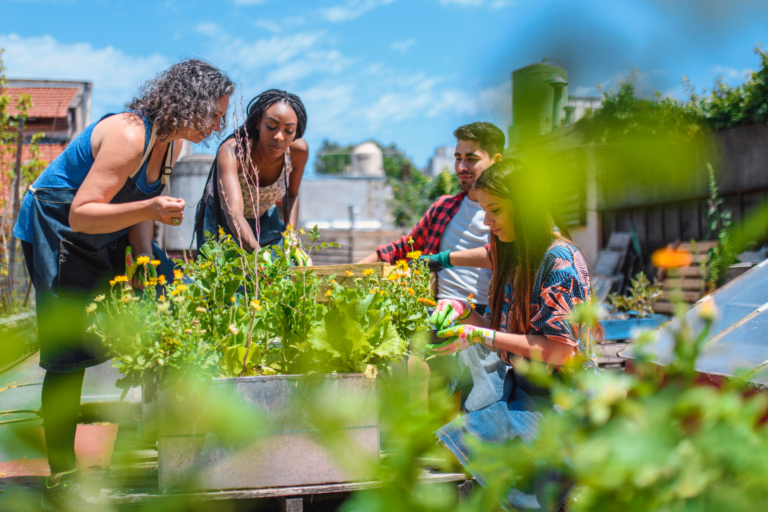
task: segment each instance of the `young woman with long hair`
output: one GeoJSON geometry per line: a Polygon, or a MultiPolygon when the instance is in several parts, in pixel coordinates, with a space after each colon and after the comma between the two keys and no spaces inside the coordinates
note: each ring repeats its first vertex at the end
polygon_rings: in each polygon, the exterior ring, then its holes
{"type": "Polygon", "coordinates": [[[86,306],[96,295],[109,288],[108,281],[116,275],[125,273],[125,248],[130,244],[134,254],[161,261],[157,271],[173,280],[173,264],[159,247],[152,242],[153,221],[178,226],[184,220],[184,200],[161,195],[182,147],[182,140],[200,142],[224,128],[230,95],[234,92],[234,84],[223,72],[206,62],[192,59],[174,65],[146,83],[124,112],[106,115],[83,130],[35,181],[24,198],[13,233],[21,242],[28,270],[35,287],[40,365],[46,372],[42,388],[42,409],[45,437],[51,474],[45,482],[43,509],[86,512],[97,506],[95,498],[86,494],[78,483],[74,446],[85,369],[109,360],[112,356],[94,334],[87,332],[86,306]]]}
{"type": "Polygon", "coordinates": [[[205,241],[205,231],[215,235],[219,228],[236,239],[249,251],[281,243],[286,224],[296,225],[298,218],[298,194],[309,151],[307,143],[302,139],[307,123],[307,113],[299,97],[285,91],[273,89],[261,93],[248,104],[246,122],[221,144],[211,168],[208,181],[197,211],[196,222],[196,234],[199,248],[205,241]],[[279,214],[276,202],[283,199],[283,219],[279,214]]]}
{"type": "MultiPolygon", "coordinates": [[[[598,371],[592,352],[592,340],[601,336],[601,329],[574,324],[571,315],[576,305],[590,302],[590,286],[586,260],[547,199],[542,177],[516,159],[506,159],[491,166],[479,177],[475,185],[481,205],[485,212],[485,223],[491,230],[491,252],[494,268],[489,295],[489,313],[479,316],[466,301],[440,301],[432,318],[445,342],[427,346],[430,352],[440,355],[464,350],[475,344],[481,344],[498,351],[507,366],[503,389],[485,404],[438,430],[437,436],[472,473],[471,452],[464,439],[468,436],[497,443],[517,438],[527,441],[536,436],[538,419],[551,407],[547,391],[532,385],[514,371],[515,357],[546,363],[555,374],[564,365],[575,358],[586,371],[598,371]],[[453,321],[458,321],[459,325],[448,327],[453,321]]],[[[506,503],[516,509],[544,507],[533,490],[513,490],[506,498],[506,503]]],[[[566,481],[560,502],[550,505],[557,511],[571,486],[566,481]]],[[[473,474],[481,484],[485,482],[482,474],[473,474]]]]}

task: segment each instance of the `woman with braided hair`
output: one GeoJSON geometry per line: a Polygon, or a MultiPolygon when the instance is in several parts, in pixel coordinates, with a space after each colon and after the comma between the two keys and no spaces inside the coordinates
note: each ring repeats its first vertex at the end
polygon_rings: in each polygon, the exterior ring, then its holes
{"type": "MultiPolygon", "coordinates": [[[[249,251],[282,243],[282,236],[286,224],[296,225],[298,218],[298,193],[308,156],[308,145],[302,138],[306,128],[307,116],[305,108],[298,96],[281,90],[271,89],[255,97],[248,105],[246,122],[221,144],[211,168],[207,184],[196,214],[196,233],[199,247],[205,243],[205,233],[215,233],[220,229],[234,237],[249,251]],[[282,220],[275,203],[282,198],[282,220]]],[[[300,264],[308,263],[305,259],[300,264]]]]}

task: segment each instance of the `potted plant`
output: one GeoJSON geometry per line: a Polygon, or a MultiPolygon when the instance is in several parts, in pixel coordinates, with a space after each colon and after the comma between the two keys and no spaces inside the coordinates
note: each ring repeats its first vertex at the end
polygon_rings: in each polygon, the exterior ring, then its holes
{"type": "Polygon", "coordinates": [[[605,332],[605,340],[619,340],[634,339],[642,332],[652,330],[664,323],[668,318],[664,315],[653,313],[653,304],[661,295],[661,283],[651,283],[642,271],[630,281],[629,295],[625,296],[610,294],[607,300],[613,311],[613,317],[600,320],[605,332]]]}

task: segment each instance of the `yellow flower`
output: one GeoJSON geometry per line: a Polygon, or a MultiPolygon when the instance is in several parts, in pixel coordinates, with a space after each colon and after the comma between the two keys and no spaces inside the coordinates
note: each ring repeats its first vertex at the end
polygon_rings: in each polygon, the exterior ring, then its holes
{"type": "Polygon", "coordinates": [[[467,300],[471,302],[473,300],[474,296],[474,294],[472,293],[470,293],[467,298],[467,300]]]}
{"type": "Polygon", "coordinates": [[[160,265],[161,264],[160,260],[155,259],[150,262],[152,266],[156,267],[160,265]]]}
{"type": "Polygon", "coordinates": [[[252,300],[250,303],[251,307],[257,311],[261,311],[262,309],[262,307],[259,300],[252,300]]]}
{"type": "Polygon", "coordinates": [[[109,282],[110,286],[114,286],[116,283],[116,281],[114,280],[110,280],[109,282]]]}
{"type": "Polygon", "coordinates": [[[400,279],[401,275],[397,273],[393,273],[389,275],[387,279],[390,281],[395,281],[400,279]]]}
{"type": "Polygon", "coordinates": [[[165,301],[165,297],[166,296],[162,295],[158,298],[158,301],[165,301]]]}
{"type": "Polygon", "coordinates": [[[220,226],[218,229],[218,233],[220,237],[226,236],[225,235],[225,233],[222,227],[220,226]]]}
{"type": "Polygon", "coordinates": [[[162,285],[166,284],[166,280],[165,275],[162,274],[158,276],[157,280],[158,284],[162,285]]]}
{"type": "Polygon", "coordinates": [[[180,284],[173,290],[171,294],[174,296],[177,295],[182,292],[186,291],[188,288],[186,285],[182,284],[180,284]]]}
{"type": "Polygon", "coordinates": [[[422,252],[420,251],[414,251],[406,253],[406,257],[409,259],[415,260],[420,258],[422,256],[422,252]]]}
{"type": "Polygon", "coordinates": [[[235,300],[235,296],[231,296],[230,300],[233,304],[234,303],[236,299],[235,300]]]}
{"type": "Polygon", "coordinates": [[[409,235],[408,240],[408,244],[413,245],[414,243],[414,241],[411,235],[410,237],[409,235]]]}
{"type": "Polygon", "coordinates": [[[329,289],[329,290],[326,291],[325,296],[329,297],[332,296],[333,291],[329,289]]]}
{"type": "Polygon", "coordinates": [[[413,273],[415,275],[420,275],[420,271],[416,270],[414,270],[413,273]]]}
{"type": "Polygon", "coordinates": [[[290,232],[291,231],[293,231],[293,225],[289,224],[288,224],[286,228],[286,230],[290,232]]]}
{"type": "Polygon", "coordinates": [[[404,271],[408,271],[408,262],[405,260],[398,260],[395,265],[397,269],[404,271]]]}
{"type": "Polygon", "coordinates": [[[379,291],[377,288],[375,288],[371,290],[370,293],[370,294],[374,294],[379,291]]]}
{"type": "Polygon", "coordinates": [[[303,228],[301,228],[299,232],[300,234],[305,235],[306,233],[305,234],[305,229],[303,228]]]}
{"type": "Polygon", "coordinates": [[[94,300],[94,302],[100,302],[104,300],[105,299],[105,295],[101,294],[102,295],[98,295],[94,300]]]}
{"type": "Polygon", "coordinates": [[[158,281],[158,279],[153,277],[150,277],[149,282],[150,285],[153,286],[157,285],[158,281]]]}
{"type": "Polygon", "coordinates": [[[125,275],[120,275],[122,276],[117,276],[114,278],[114,282],[118,283],[121,282],[128,282],[129,280],[127,276],[125,275]]]}
{"type": "Polygon", "coordinates": [[[432,306],[436,306],[436,302],[433,300],[424,298],[420,298],[419,297],[418,302],[432,306]]]}
{"type": "Polygon", "coordinates": [[[339,284],[334,280],[336,279],[331,279],[330,282],[330,284],[339,284]]]}
{"type": "Polygon", "coordinates": [[[174,269],[174,280],[179,280],[183,278],[183,274],[181,270],[177,269],[174,269]]]}
{"type": "Polygon", "coordinates": [[[150,263],[150,257],[148,256],[141,256],[137,258],[136,263],[136,264],[141,265],[145,265],[149,263],[150,263]]]}
{"type": "Polygon", "coordinates": [[[347,277],[351,277],[353,276],[353,272],[349,271],[345,271],[345,273],[347,277]]]}
{"type": "Polygon", "coordinates": [[[363,270],[363,275],[366,276],[372,276],[374,273],[374,269],[370,268],[368,269],[363,270]]]}
{"type": "Polygon", "coordinates": [[[406,289],[407,293],[408,293],[413,296],[415,293],[415,292],[412,288],[408,288],[406,289]]]}

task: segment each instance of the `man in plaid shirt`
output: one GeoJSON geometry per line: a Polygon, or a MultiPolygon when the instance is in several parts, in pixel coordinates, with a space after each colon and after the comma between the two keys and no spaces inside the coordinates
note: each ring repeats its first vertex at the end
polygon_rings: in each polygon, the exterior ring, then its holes
{"type": "Polygon", "coordinates": [[[426,255],[431,255],[433,266],[441,269],[438,280],[438,298],[466,299],[470,294],[477,298],[478,306],[484,308],[487,303],[487,289],[491,274],[486,246],[488,242],[488,228],[483,224],[484,214],[478,203],[477,193],[473,188],[475,181],[484,170],[494,163],[501,160],[505,139],[503,132],[491,123],[477,122],[458,128],[454,133],[457,139],[455,169],[462,190],[457,196],[443,196],[437,199],[409,234],[389,244],[378,247],[377,251],[359,262],[366,263],[381,261],[392,263],[405,258],[408,252],[419,251],[426,255]]]}

